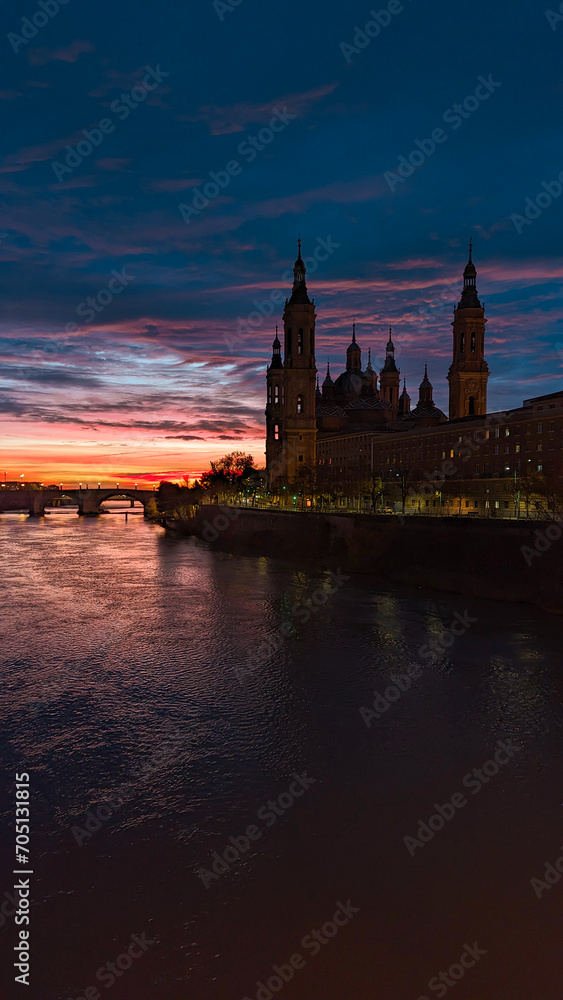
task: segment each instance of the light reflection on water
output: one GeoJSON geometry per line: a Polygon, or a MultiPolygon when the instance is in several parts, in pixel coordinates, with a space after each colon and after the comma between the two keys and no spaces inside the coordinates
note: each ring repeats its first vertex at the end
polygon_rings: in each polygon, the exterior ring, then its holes
{"type": "MultiPolygon", "coordinates": [[[[60,511],[43,519],[0,516],[2,553],[3,755],[8,768],[29,769],[36,792],[34,928],[42,1000],[82,996],[100,965],[116,956],[134,932],[146,931],[160,942],[113,988],[115,996],[153,999],[255,997],[257,984],[300,948],[301,936],[330,918],[338,899],[359,906],[362,912],[283,989],[298,1000],[420,997],[431,977],[458,960],[464,942],[478,940],[489,952],[458,992],[485,1000],[560,997],[554,938],[560,923],[557,888],[538,902],[528,882],[561,853],[561,623],[530,608],[386,587],[364,576],[348,580],[308,617],[295,613],[330,582],[327,573],[265,559],[232,557],[191,540],[171,538],[136,515],[85,519],[60,511]],[[411,859],[402,839],[459,789],[464,775],[491,757],[498,739],[515,742],[522,752],[429,843],[411,859]],[[316,784],[207,890],[196,872],[256,820],[256,810],[288,789],[293,771],[315,777],[316,784]],[[368,731],[359,713],[412,662],[422,662],[423,673],[368,731]],[[70,831],[93,808],[133,783],[124,804],[79,848],[70,831]],[[478,619],[441,661],[420,661],[420,647],[447,632],[455,610],[478,619]],[[273,651],[249,670],[249,657],[268,641],[273,651]]],[[[4,820],[10,816],[11,792],[7,776],[0,803],[4,820]]],[[[9,858],[3,869],[5,887],[11,886],[9,858]]]]}

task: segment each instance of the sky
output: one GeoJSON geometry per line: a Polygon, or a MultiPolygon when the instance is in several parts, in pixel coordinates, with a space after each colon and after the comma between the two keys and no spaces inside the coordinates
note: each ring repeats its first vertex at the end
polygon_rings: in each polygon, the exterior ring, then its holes
{"type": "Polygon", "coordinates": [[[329,357],[333,374],[342,371],[354,317],[364,361],[381,367],[390,324],[399,368],[415,401],[427,361],[436,404],[447,411],[447,374],[451,353],[451,321],[472,236],[480,297],[486,305],[490,411],[520,405],[523,399],[562,389],[563,335],[562,281],[563,165],[563,13],[528,0],[392,1],[386,4],[242,0],[162,0],[158,3],[4,0],[0,88],[3,127],[0,139],[0,474],[48,482],[155,482],[195,475],[221,454],[240,448],[264,465],[265,374],[300,235],[317,312],[317,363],[322,380],[329,357]]]}

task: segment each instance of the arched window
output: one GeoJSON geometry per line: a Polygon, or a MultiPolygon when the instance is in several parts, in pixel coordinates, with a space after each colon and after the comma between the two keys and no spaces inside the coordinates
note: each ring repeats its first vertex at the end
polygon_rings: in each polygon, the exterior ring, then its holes
{"type": "Polygon", "coordinates": [[[279,424],[277,423],[275,424],[274,425],[274,440],[279,441],[280,436],[279,429],[279,424]]]}
{"type": "Polygon", "coordinates": [[[287,331],[286,344],[286,348],[287,354],[291,355],[292,351],[292,329],[288,327],[287,331]]]}
{"type": "Polygon", "coordinates": [[[298,414],[302,414],[304,409],[304,400],[303,395],[298,395],[297,397],[297,401],[296,410],[298,414]]]}
{"type": "Polygon", "coordinates": [[[469,395],[468,406],[468,414],[470,415],[474,415],[475,413],[475,397],[471,395],[470,397],[469,395]]]}
{"type": "Polygon", "coordinates": [[[475,354],[476,342],[476,337],[475,332],[471,332],[471,352],[475,354]]]}
{"type": "Polygon", "coordinates": [[[268,385],[268,403],[271,404],[272,400],[272,386],[270,385],[268,385]]]}
{"type": "Polygon", "coordinates": [[[274,403],[276,406],[279,405],[279,386],[276,384],[274,388],[274,403]]]}
{"type": "Polygon", "coordinates": [[[302,328],[299,328],[298,333],[298,337],[297,354],[303,354],[304,338],[304,332],[302,328]]]}
{"type": "Polygon", "coordinates": [[[465,349],[465,335],[462,331],[460,339],[460,349],[461,353],[463,353],[465,349]]]}

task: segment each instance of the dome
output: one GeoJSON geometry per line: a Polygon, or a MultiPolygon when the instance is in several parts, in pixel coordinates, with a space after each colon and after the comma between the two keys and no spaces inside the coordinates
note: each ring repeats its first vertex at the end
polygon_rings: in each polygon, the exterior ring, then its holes
{"type": "Polygon", "coordinates": [[[335,385],[337,393],[348,395],[360,395],[364,384],[363,379],[365,373],[353,371],[346,371],[337,378],[335,385]]]}

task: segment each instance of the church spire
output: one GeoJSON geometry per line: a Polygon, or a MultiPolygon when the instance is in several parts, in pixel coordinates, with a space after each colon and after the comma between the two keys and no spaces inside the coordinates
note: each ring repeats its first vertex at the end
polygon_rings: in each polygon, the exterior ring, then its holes
{"type": "Polygon", "coordinates": [[[361,350],[356,340],[356,324],[354,320],[353,325],[352,340],[347,350],[347,360],[346,367],[347,371],[361,371],[361,350]]]}
{"type": "Polygon", "coordinates": [[[481,304],[479,300],[476,285],[477,271],[472,257],[473,243],[470,239],[469,248],[469,258],[463,274],[464,281],[461,299],[458,308],[481,308],[481,304]]]}
{"type": "Polygon", "coordinates": [[[395,349],[392,339],[392,328],[390,325],[389,330],[389,339],[386,348],[386,357],[383,369],[382,370],[386,372],[398,372],[394,357],[395,349]]]}
{"type": "Polygon", "coordinates": [[[294,277],[292,293],[290,303],[310,304],[306,283],[306,269],[304,261],[301,255],[301,239],[299,236],[298,243],[298,255],[293,268],[293,273],[294,277]]]}

